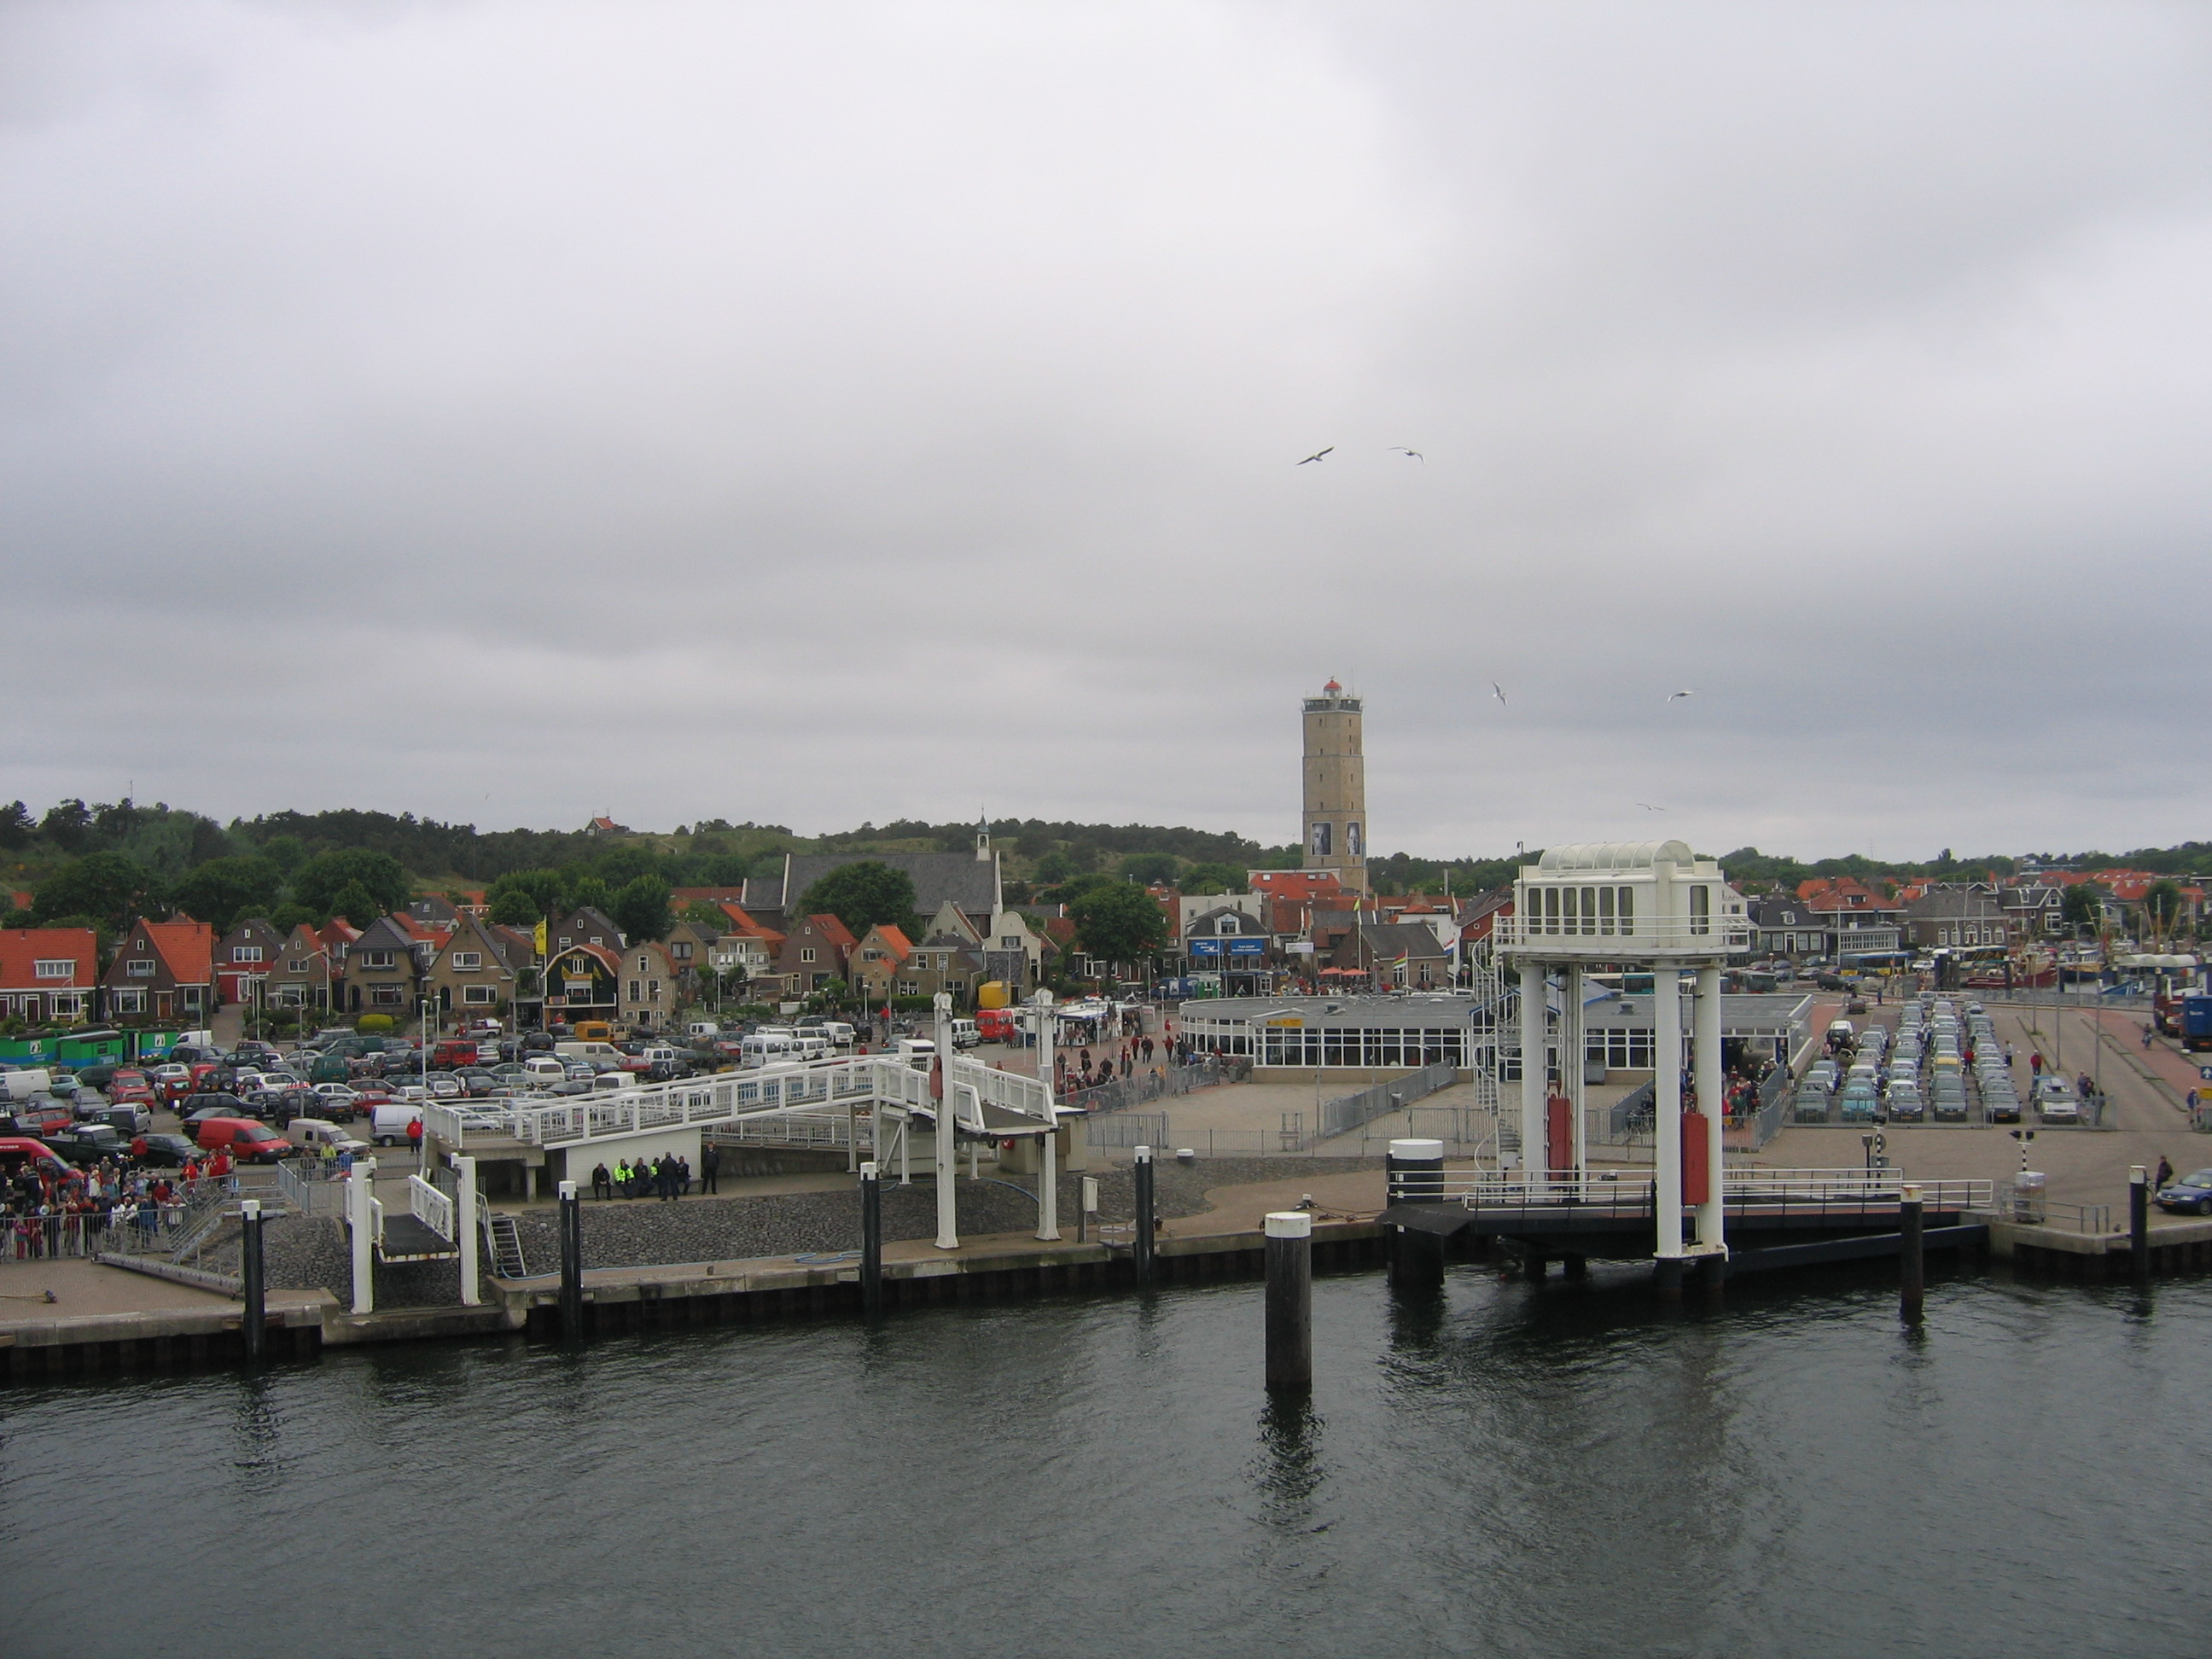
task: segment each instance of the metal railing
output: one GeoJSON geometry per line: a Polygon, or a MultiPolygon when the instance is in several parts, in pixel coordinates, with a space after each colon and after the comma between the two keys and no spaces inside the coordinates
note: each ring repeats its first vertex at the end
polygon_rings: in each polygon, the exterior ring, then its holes
{"type": "MultiPolygon", "coordinates": [[[[735,1120],[710,1129],[710,1137],[719,1144],[770,1145],[808,1148],[847,1148],[854,1144],[855,1121],[848,1115],[794,1112],[735,1120]]],[[[866,1113],[858,1115],[858,1144],[865,1148],[872,1146],[871,1117],[866,1113]]]]}
{"type": "Polygon", "coordinates": [[[1607,919],[1544,918],[1517,914],[1496,917],[1491,938],[1494,950],[1528,949],[1566,956],[1588,956],[1633,963],[1647,959],[1654,951],[1692,955],[1735,954],[1751,949],[1753,929],[1746,918],[1717,915],[1708,919],[1638,917],[1630,929],[1623,932],[1600,932],[1607,919]]]}
{"type": "MultiPolygon", "coordinates": [[[[771,1068],[558,1100],[524,1101],[505,1109],[485,1104],[430,1103],[424,1108],[425,1133],[459,1150],[492,1139],[507,1139],[546,1147],[572,1146],[667,1127],[706,1127],[828,1106],[890,1104],[933,1111],[931,1076],[893,1056],[869,1055],[771,1068]]],[[[1047,1091],[1040,1081],[956,1054],[945,1068],[947,1090],[965,1089],[983,1103],[1042,1119],[1047,1091]]]]}
{"type": "Polygon", "coordinates": [[[452,1243],[456,1237],[455,1201],[453,1198],[418,1175],[410,1175],[407,1184],[410,1212],[443,1239],[452,1243]]]}
{"type": "Polygon", "coordinates": [[[173,1248],[188,1215],[188,1206],[181,1202],[161,1206],[118,1207],[112,1211],[4,1217],[0,1248],[15,1261],[92,1257],[97,1255],[167,1255],[173,1248]]]}
{"type": "MultiPolygon", "coordinates": [[[[1736,1168],[1723,1174],[1721,1197],[1729,1210],[1888,1207],[1901,1201],[1907,1178],[1898,1170],[1736,1168]]],[[[1580,1176],[1517,1178],[1485,1173],[1471,1178],[1444,1180],[1437,1195],[1471,1208],[1566,1205],[1648,1213],[1656,1204],[1656,1177],[1639,1172],[1590,1172],[1580,1176]]],[[[1993,1200],[1994,1183],[1984,1179],[1917,1180],[1927,1211],[1986,1209],[1993,1200]]]]}
{"type": "Polygon", "coordinates": [[[1324,1140],[1348,1132],[1453,1085],[1457,1081],[1457,1068],[1448,1061],[1424,1066],[1401,1078],[1386,1080],[1364,1090],[1322,1103],[1317,1138],[1324,1140]]]}
{"type": "Polygon", "coordinates": [[[278,1164],[275,1186],[288,1206],[305,1214],[341,1215],[344,1208],[346,1186],[338,1171],[319,1160],[290,1160],[278,1164]]]}
{"type": "Polygon", "coordinates": [[[1169,1115],[1165,1113],[1121,1112],[1112,1115],[1090,1117],[1085,1123],[1085,1138],[1090,1147],[1103,1149],[1126,1149],[1142,1145],[1158,1148],[1170,1144],[1169,1115]]]}

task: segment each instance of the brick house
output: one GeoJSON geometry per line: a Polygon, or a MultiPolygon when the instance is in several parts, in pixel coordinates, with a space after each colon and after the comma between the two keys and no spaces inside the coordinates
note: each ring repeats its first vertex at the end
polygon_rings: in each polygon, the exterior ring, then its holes
{"type": "Polygon", "coordinates": [[[434,998],[445,1017],[473,1019],[505,1017],[512,1012],[526,975],[533,971],[534,948],[512,933],[493,927],[473,915],[463,915],[432,961],[426,975],[426,994],[434,998]]]}
{"type": "Polygon", "coordinates": [[[121,944],[102,981],[106,994],[106,1018],[116,1024],[197,1023],[212,1014],[215,940],[212,927],[184,916],[165,923],[139,920],[121,944]]]}
{"type": "Polygon", "coordinates": [[[214,981],[218,1005],[234,1005],[252,1001],[255,985],[261,984],[264,999],[268,998],[267,979],[283,955],[287,940],[266,919],[249,918],[243,921],[219,942],[214,956],[214,981]]]}
{"type": "Polygon", "coordinates": [[[99,985],[97,934],[89,928],[23,928],[0,930],[0,1015],[37,1024],[67,1024],[83,1019],[99,985]]]}
{"type": "Polygon", "coordinates": [[[652,940],[625,945],[621,954],[618,1007],[622,1019],[637,1030],[659,1030],[668,1025],[679,1010],[677,967],[667,946],[652,940]]]}
{"type": "Polygon", "coordinates": [[[957,933],[945,933],[933,935],[914,948],[899,968],[896,994],[902,996],[933,996],[940,990],[951,994],[955,1008],[972,1008],[975,990],[983,977],[983,963],[975,946],[957,933]]]}
{"type": "Polygon", "coordinates": [[[1993,890],[1975,887],[1937,887],[1908,902],[1905,909],[1912,945],[1920,948],[1965,948],[2002,946],[2009,944],[2013,922],[1993,890]]]}
{"type": "Polygon", "coordinates": [[[330,947],[318,931],[303,923],[295,927],[268,969],[264,994],[270,1006],[328,1009],[333,1006],[333,985],[337,977],[330,947]]]}
{"type": "Polygon", "coordinates": [[[345,1011],[356,1014],[374,1012],[402,1018],[416,1007],[421,975],[415,934],[398,917],[384,916],[369,924],[350,942],[346,957],[345,1011]]]}
{"type": "Polygon", "coordinates": [[[886,997],[896,994],[900,969],[915,949],[902,929],[891,924],[878,924],[871,927],[858,942],[851,960],[851,981],[870,1006],[879,1006],[886,997]]]}
{"type": "Polygon", "coordinates": [[[837,916],[825,914],[799,918],[787,934],[772,975],[798,995],[817,991],[832,980],[848,978],[851,955],[858,942],[837,916]]]}

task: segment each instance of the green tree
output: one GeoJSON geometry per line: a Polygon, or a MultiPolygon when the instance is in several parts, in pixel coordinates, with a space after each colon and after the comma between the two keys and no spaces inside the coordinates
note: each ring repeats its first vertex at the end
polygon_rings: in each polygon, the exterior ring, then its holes
{"type": "Polygon", "coordinates": [[[836,915],[856,937],[878,923],[903,924],[915,908],[914,884],[908,875],[876,860],[861,860],[831,871],[814,883],[801,897],[797,915],[836,915]]]}
{"type": "Polygon", "coordinates": [[[0,848],[20,849],[27,846],[37,828],[22,800],[17,800],[0,806],[0,848]]]}
{"type": "Polygon", "coordinates": [[[665,937],[669,927],[670,884],[658,874],[639,874],[620,888],[613,896],[607,914],[629,941],[655,940],[665,937]]]}
{"type": "Polygon", "coordinates": [[[1196,895],[1218,894],[1242,894],[1249,890],[1245,872],[1231,865],[1215,862],[1196,864],[1184,874],[1181,884],[1182,892],[1196,895]]]}
{"type": "Polygon", "coordinates": [[[1157,903],[1140,888],[1123,884],[1102,885],[1085,892],[1069,905],[1069,913],[1077,924],[1078,943],[1092,957],[1112,963],[1132,963],[1153,957],[1164,945],[1169,934],[1166,919],[1157,903]]]}
{"type": "Polygon", "coordinates": [[[216,859],[190,870],[171,884],[169,895],[176,907],[197,920],[206,921],[220,933],[229,931],[241,918],[272,908],[283,880],[276,862],[264,857],[216,859]]]}
{"type": "Polygon", "coordinates": [[[288,878],[309,859],[310,854],[304,842],[297,836],[285,835],[273,837],[260,849],[262,855],[272,862],[288,878]]]}
{"type": "Polygon", "coordinates": [[[306,906],[295,902],[287,902],[276,908],[268,918],[271,925],[288,934],[295,927],[303,924],[313,927],[320,921],[316,912],[306,906]]]}
{"type": "Polygon", "coordinates": [[[2101,904],[2106,892],[2098,883],[2083,883],[2068,887],[2061,901],[2062,919],[2072,927],[2094,929],[2100,923],[2102,914],[2101,904]]]}
{"type": "Polygon", "coordinates": [[[502,925],[534,927],[538,922],[568,908],[568,882],[558,870],[538,868],[512,872],[497,878],[487,894],[493,921],[502,925]]]}
{"type": "Polygon", "coordinates": [[[730,916],[720,906],[704,901],[696,901],[686,906],[679,920],[712,931],[718,935],[727,933],[734,925],[730,916]]]}
{"type": "Polygon", "coordinates": [[[63,916],[82,915],[118,933],[126,931],[149,900],[152,884],[149,873],[133,860],[118,853],[93,853],[74,860],[36,887],[32,908],[42,924],[63,916]]]}
{"type": "Polygon", "coordinates": [[[398,907],[383,905],[377,894],[362,883],[352,881],[332,895],[326,909],[319,909],[319,914],[343,917],[356,929],[364,929],[372,922],[398,907]]]}
{"type": "Polygon", "coordinates": [[[86,845],[91,836],[93,817],[82,799],[71,798],[51,807],[40,823],[40,833],[52,844],[65,852],[76,852],[86,845]]]}
{"type": "Polygon", "coordinates": [[[1161,853],[1140,853],[1126,855],[1119,860],[1116,873],[1121,880],[1144,885],[1169,883],[1176,879],[1180,862],[1171,854],[1161,853]]]}
{"type": "Polygon", "coordinates": [[[1064,849],[1055,848],[1044,853],[1037,860],[1035,872],[1036,880],[1048,886],[1065,882],[1080,872],[1079,863],[1064,849]]]}
{"type": "Polygon", "coordinates": [[[356,887],[367,895],[367,920],[394,911],[408,902],[410,884],[404,867],[391,855],[356,848],[325,853],[307,861],[295,872],[291,884],[294,898],[323,915],[345,914],[356,926],[365,925],[365,917],[354,912],[360,901],[344,896],[356,887]]]}

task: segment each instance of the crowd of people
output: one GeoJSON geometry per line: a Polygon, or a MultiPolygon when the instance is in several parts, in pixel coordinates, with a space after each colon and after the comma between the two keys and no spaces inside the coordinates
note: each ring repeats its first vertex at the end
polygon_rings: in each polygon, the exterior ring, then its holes
{"type": "Polygon", "coordinates": [[[190,1197],[208,1188],[227,1189],[234,1171],[228,1154],[218,1151],[202,1159],[192,1159],[176,1173],[124,1166],[110,1159],[81,1168],[62,1166],[50,1161],[26,1161],[9,1182],[0,1224],[17,1260],[85,1255],[122,1243],[119,1230],[134,1228],[145,1240],[161,1232],[190,1197]]]}

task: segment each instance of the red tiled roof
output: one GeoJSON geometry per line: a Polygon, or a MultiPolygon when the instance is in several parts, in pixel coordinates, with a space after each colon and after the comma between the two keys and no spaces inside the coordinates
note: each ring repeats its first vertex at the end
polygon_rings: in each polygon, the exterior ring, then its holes
{"type": "Polygon", "coordinates": [[[1247,882],[1256,891],[1300,901],[1309,901],[1316,897],[1340,896],[1343,890],[1340,877],[1333,872],[1291,871],[1249,871],[1247,882]]]}
{"type": "Polygon", "coordinates": [[[895,960],[902,961],[915,948],[900,927],[890,924],[879,924],[870,932],[895,952],[895,960]]]}
{"type": "Polygon", "coordinates": [[[0,930],[0,987],[14,992],[89,988],[97,982],[98,952],[97,936],[90,928],[33,928],[0,930]],[[36,963],[67,957],[73,963],[71,975],[68,980],[40,980],[36,974],[36,963]]]}
{"type": "Polygon", "coordinates": [[[848,954],[859,942],[837,916],[829,914],[810,915],[807,920],[842,953],[848,954]]]}
{"type": "Polygon", "coordinates": [[[171,922],[145,922],[146,934],[179,984],[204,984],[210,982],[215,941],[211,926],[184,918],[171,922]]]}

